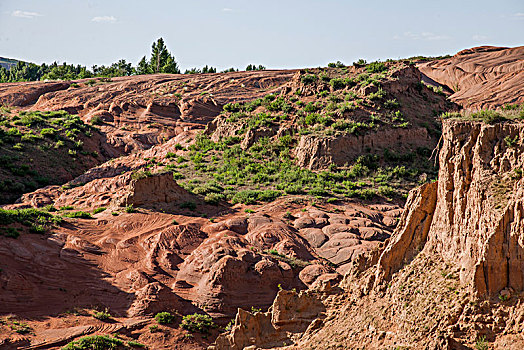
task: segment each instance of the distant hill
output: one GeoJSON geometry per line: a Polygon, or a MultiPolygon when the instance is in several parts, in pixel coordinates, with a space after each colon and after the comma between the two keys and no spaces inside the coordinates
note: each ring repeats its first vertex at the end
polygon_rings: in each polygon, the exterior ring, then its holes
{"type": "Polygon", "coordinates": [[[14,59],[4,58],[5,57],[0,57],[0,66],[8,69],[8,71],[11,67],[16,65],[18,61],[14,59]]]}

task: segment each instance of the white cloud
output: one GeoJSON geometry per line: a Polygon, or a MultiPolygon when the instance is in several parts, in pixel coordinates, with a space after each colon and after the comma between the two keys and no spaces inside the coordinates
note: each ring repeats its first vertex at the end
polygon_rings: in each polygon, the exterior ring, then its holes
{"type": "Polygon", "coordinates": [[[449,37],[442,35],[435,34],[430,32],[414,33],[410,32],[406,32],[401,35],[396,35],[392,38],[396,40],[402,39],[419,40],[428,40],[432,41],[439,40],[445,40],[449,39],[449,37]]]}
{"type": "Polygon", "coordinates": [[[478,41],[484,41],[488,39],[488,36],[482,35],[473,35],[472,38],[473,40],[478,41]]]}
{"type": "Polygon", "coordinates": [[[519,19],[524,19],[524,13],[519,13],[521,12],[513,14],[513,17],[515,17],[519,19]]]}
{"type": "Polygon", "coordinates": [[[234,12],[234,9],[228,8],[224,8],[223,7],[222,12],[234,12]]]}
{"type": "Polygon", "coordinates": [[[97,17],[93,17],[92,20],[94,22],[112,23],[114,23],[118,20],[113,16],[95,16],[97,17]]]}
{"type": "Polygon", "coordinates": [[[39,17],[43,15],[35,12],[24,11],[18,10],[16,10],[11,13],[11,16],[15,17],[32,19],[36,17],[39,17]]]}

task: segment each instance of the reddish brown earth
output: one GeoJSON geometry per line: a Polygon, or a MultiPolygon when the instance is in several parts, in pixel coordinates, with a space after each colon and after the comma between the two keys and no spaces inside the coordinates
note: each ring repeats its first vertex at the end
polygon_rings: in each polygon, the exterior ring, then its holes
{"type": "Polygon", "coordinates": [[[450,99],[466,108],[476,109],[487,108],[495,108],[505,104],[524,103],[524,46],[512,48],[485,46],[460,51],[450,58],[418,64],[418,67],[423,74],[452,91],[450,99]]]}
{"type": "MultiPolygon", "coordinates": [[[[75,89],[69,82],[0,84],[0,104],[23,110],[64,110],[79,114],[86,123],[98,115],[103,121],[98,130],[115,159],[90,168],[64,186],[49,186],[28,194],[5,208],[74,207],[74,211],[107,208],[90,219],[64,218],[65,222],[44,235],[22,234],[18,239],[0,238],[0,348],[57,349],[82,335],[119,333],[126,340],[135,339],[153,349],[199,349],[212,344],[222,328],[214,329],[208,338],[178,328],[182,316],[195,312],[210,314],[221,327],[237,314],[233,329],[217,338],[215,349],[241,349],[248,346],[322,349],[367,347],[460,348],[457,344],[472,347],[480,335],[502,348],[519,348],[523,343],[517,331],[522,328],[521,190],[522,179],[515,181],[510,177],[515,168],[522,167],[522,143],[509,148],[504,137],[523,137],[521,124],[487,126],[473,123],[445,122],[439,181],[411,192],[405,212],[400,201],[370,201],[346,200],[329,203],[304,195],[289,195],[266,204],[246,205],[223,202],[213,206],[176,184],[171,173],[158,173],[169,154],[186,155],[178,146],[192,144],[196,132],[205,128],[219,139],[232,131],[222,117],[216,118],[225,103],[252,100],[272,92],[291,95],[299,88],[299,71],[265,71],[194,75],[158,75],[118,78],[94,83],[81,80],[75,89]],[[176,317],[175,322],[151,332],[154,313],[170,310],[176,317]],[[111,322],[96,321],[90,314],[106,309],[114,316],[111,322]],[[16,319],[27,324],[32,330],[23,336],[12,329],[16,319]],[[155,176],[136,176],[146,168],[155,176]],[[267,312],[236,311],[269,308],[267,312]],[[194,201],[196,209],[180,207],[194,201]]],[[[337,137],[302,136],[295,153],[298,165],[315,169],[346,162],[367,147],[405,149],[436,144],[437,139],[422,126],[434,112],[425,110],[419,99],[438,109],[449,106],[441,95],[415,92],[420,74],[410,66],[401,77],[386,87],[402,101],[403,111],[414,127],[392,128],[375,140],[369,136],[337,137]]],[[[503,64],[503,75],[481,73],[496,105],[522,100],[507,100],[507,91],[522,95],[521,81],[503,64]]],[[[449,60],[473,56],[487,68],[503,62],[496,54],[505,51],[513,68],[521,58],[519,49],[474,51],[469,56],[461,52],[449,60]]],[[[462,76],[461,93],[471,90],[472,101],[489,94],[462,76]]],[[[444,60],[420,66],[425,75],[453,64],[444,60]]],[[[432,79],[446,85],[457,78],[435,73],[432,79]]],[[[307,98],[314,102],[317,91],[306,91],[307,98]]],[[[246,143],[259,136],[246,134],[246,143]]],[[[361,118],[372,110],[365,106],[361,118]]],[[[276,137],[278,129],[265,136],[276,137]]],[[[453,101],[465,101],[454,94],[453,101]]]]}

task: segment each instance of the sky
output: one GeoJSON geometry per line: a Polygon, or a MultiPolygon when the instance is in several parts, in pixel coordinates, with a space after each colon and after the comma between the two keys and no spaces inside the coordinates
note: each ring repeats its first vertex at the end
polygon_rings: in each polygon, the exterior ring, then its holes
{"type": "Polygon", "coordinates": [[[0,0],[0,56],[38,63],[63,62],[86,65],[107,65],[123,58],[135,65],[143,55],[149,56],[152,42],[162,36],[182,69],[211,65],[221,70],[229,67],[244,68],[248,64],[262,64],[271,69],[317,67],[339,60],[348,65],[362,57],[368,61],[403,58],[417,55],[436,56],[455,53],[463,49],[481,45],[510,46],[524,45],[524,0],[416,0],[345,0],[190,0],[184,1],[140,0],[0,0]]]}

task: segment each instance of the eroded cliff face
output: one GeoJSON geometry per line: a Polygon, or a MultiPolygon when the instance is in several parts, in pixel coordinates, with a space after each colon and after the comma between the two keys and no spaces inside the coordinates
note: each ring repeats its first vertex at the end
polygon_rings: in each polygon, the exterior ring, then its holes
{"type": "Polygon", "coordinates": [[[438,254],[447,261],[459,265],[461,282],[468,285],[481,294],[495,294],[508,287],[518,291],[524,290],[523,218],[523,190],[522,169],[524,161],[524,125],[516,123],[502,123],[490,125],[479,122],[459,121],[445,121],[443,129],[443,142],[440,155],[439,185],[428,185],[424,188],[415,190],[406,206],[407,210],[401,222],[405,222],[405,226],[400,226],[382,256],[379,265],[379,278],[389,277],[392,270],[399,267],[403,259],[411,259],[414,248],[420,250],[426,245],[428,250],[438,254]],[[427,220],[431,223],[428,230],[427,220]]]}
{"type": "Polygon", "coordinates": [[[431,248],[441,253],[446,260],[459,262],[461,269],[460,277],[462,282],[470,284],[480,293],[497,293],[505,287],[510,287],[519,291],[524,289],[524,256],[523,252],[522,199],[523,182],[521,178],[521,173],[524,160],[524,148],[522,142],[524,138],[524,128],[522,124],[504,123],[489,125],[481,123],[451,121],[444,123],[443,145],[440,155],[439,181],[434,219],[429,234],[429,243],[431,248]]]}

